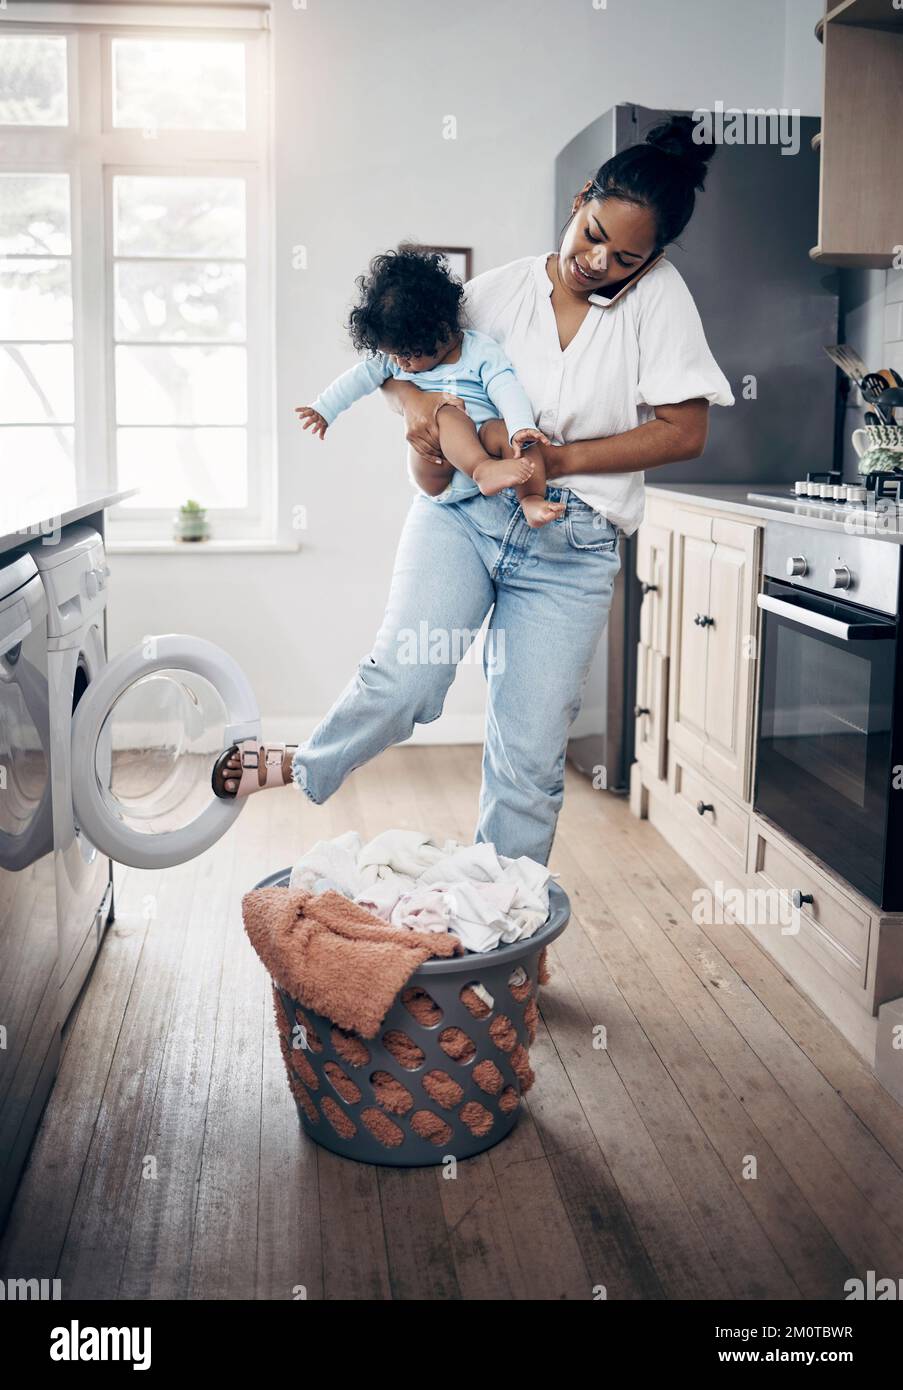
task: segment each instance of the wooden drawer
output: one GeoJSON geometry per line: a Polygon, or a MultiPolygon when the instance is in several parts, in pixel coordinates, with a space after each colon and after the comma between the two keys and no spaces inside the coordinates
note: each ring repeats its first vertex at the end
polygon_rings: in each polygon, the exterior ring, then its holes
{"type": "Polygon", "coordinates": [[[732,865],[742,874],[746,869],[749,813],[679,756],[673,754],[671,762],[671,789],[675,799],[675,811],[719,857],[721,861],[732,865]]]}
{"type": "Polygon", "coordinates": [[[635,738],[635,755],[650,774],[660,781],[666,778],[666,753],[668,660],[658,652],[641,644],[637,654],[637,696],[635,738]]]}
{"type": "Polygon", "coordinates": [[[794,925],[799,927],[796,938],[806,951],[836,978],[862,989],[866,988],[871,924],[870,913],[846,892],[843,887],[769,825],[758,818],[753,818],[748,861],[748,873],[766,889],[778,889],[789,896],[796,890],[812,897],[812,902],[800,905],[794,925]]]}

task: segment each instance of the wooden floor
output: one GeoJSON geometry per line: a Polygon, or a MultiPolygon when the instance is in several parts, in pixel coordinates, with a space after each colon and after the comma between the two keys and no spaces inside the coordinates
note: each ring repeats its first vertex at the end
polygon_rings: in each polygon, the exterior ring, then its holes
{"type": "Polygon", "coordinates": [[[1,1276],[56,1275],[65,1298],[292,1299],[304,1290],[310,1299],[592,1299],[603,1285],[609,1299],[841,1299],[846,1278],[903,1276],[903,1113],[831,1025],[736,926],[697,928],[690,915],[694,876],[652,828],[631,818],[627,805],[571,773],[553,861],[574,906],[570,926],[550,951],[553,974],[531,1058],[538,1078],[517,1129],[493,1151],[461,1163],[453,1181],[436,1169],[393,1170],[357,1164],[319,1149],[301,1135],[284,1076],[265,974],[242,932],[239,898],[263,875],[289,864],[314,840],[353,827],[368,835],[395,824],[472,839],[480,754],[473,748],[397,749],[357,772],[330,803],[317,809],[291,788],[252,798],[225,841],[183,869],[122,873],[116,919],[66,1038],[62,1067],[0,1248],[1,1276]],[[599,1024],[607,1030],[607,1050],[593,1045],[599,1024]]]}

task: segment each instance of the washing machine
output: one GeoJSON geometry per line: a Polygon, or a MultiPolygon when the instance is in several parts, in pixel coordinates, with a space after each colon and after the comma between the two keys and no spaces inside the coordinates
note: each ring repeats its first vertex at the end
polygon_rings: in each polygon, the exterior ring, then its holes
{"type": "Polygon", "coordinates": [[[0,556],[0,1225],[2,1229],[27,1152],[56,1073],[60,1047],[57,963],[58,953],[54,879],[45,596],[30,555],[0,556]]]}
{"type": "Polygon", "coordinates": [[[105,666],[104,619],[107,574],[102,539],[95,529],[77,525],[62,532],[59,541],[52,544],[34,543],[29,549],[44,586],[47,603],[47,642],[54,849],[59,949],[60,1021],[65,1020],[90,968],[113,906],[110,859],[82,835],[74,819],[71,786],[71,716],[86,688],[105,666]]]}
{"type": "MultiPolygon", "coordinates": [[[[47,629],[54,842],[59,943],[60,1017],[64,1022],[91,967],[114,906],[111,861],[134,868],[160,870],[184,862],[207,849],[227,831],[243,808],[243,802],[228,802],[214,796],[210,782],[213,760],[221,749],[245,737],[260,737],[259,711],[250,684],[233,657],[205,639],[179,634],[149,634],[133,647],[110,658],[106,650],[104,616],[111,588],[102,535],[88,525],[65,527],[55,545],[30,547],[47,596],[47,629]]],[[[150,884],[145,898],[154,899],[150,884]]]]}

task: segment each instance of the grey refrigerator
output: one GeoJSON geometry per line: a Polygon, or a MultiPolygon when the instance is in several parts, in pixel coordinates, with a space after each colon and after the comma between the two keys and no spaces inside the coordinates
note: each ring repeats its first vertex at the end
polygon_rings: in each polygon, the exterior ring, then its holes
{"type": "MultiPolygon", "coordinates": [[[[712,408],[708,445],[701,459],[665,466],[646,476],[653,481],[763,484],[791,481],[833,467],[838,435],[836,370],[822,349],[838,339],[839,274],[813,262],[807,253],[817,238],[819,162],[810,142],[820,127],[817,118],[801,118],[799,153],[785,156],[778,144],[723,145],[715,154],[691,224],[666,254],[686,280],[698,306],[710,347],[730,383],[737,403],[730,409],[712,408]]],[[[622,564],[607,628],[596,653],[569,746],[571,762],[593,776],[604,767],[607,790],[626,792],[633,755],[636,650],[638,641],[640,592],[635,573],[635,538],[622,538],[622,564]]],[[[574,196],[612,154],[644,139],[647,130],[672,113],[624,103],[613,107],[577,135],[557,156],[555,168],[555,246],[569,217],[574,196]]]]}

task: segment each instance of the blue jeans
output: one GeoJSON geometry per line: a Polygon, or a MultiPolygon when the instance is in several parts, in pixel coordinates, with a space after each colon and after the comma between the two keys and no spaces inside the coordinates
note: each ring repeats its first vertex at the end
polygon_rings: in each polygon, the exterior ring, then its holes
{"type": "Polygon", "coordinates": [[[528,528],[512,488],[492,498],[478,493],[439,504],[421,494],[414,499],[399,543],[385,616],[372,650],[309,740],[297,748],[292,767],[294,782],[317,804],[327,799],[353,770],[389,746],[407,740],[415,725],[439,719],[456,667],[492,609],[482,660],[489,688],[477,841],[492,841],[501,853],[547,862],[562,801],[567,734],[579,710],[590,663],[607,618],[620,561],[617,528],[566,488],[549,486],[548,499],[567,502],[564,516],[540,529],[528,528]]]}

